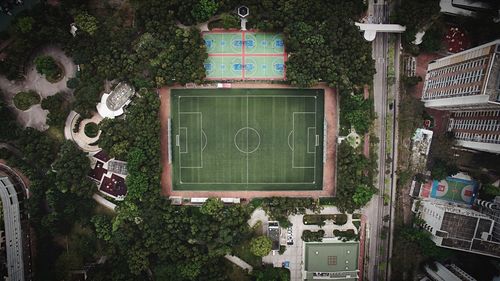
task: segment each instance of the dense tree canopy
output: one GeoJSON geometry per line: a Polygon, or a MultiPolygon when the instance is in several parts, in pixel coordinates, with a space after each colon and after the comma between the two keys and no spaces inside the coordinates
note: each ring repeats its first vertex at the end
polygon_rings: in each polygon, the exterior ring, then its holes
{"type": "Polygon", "coordinates": [[[251,243],[250,244],[250,250],[254,255],[262,257],[268,255],[272,248],[272,242],[270,238],[266,236],[259,236],[259,237],[252,239],[251,243]]]}
{"type": "Polygon", "coordinates": [[[61,92],[43,99],[41,104],[42,108],[49,111],[47,118],[47,124],[50,126],[54,126],[62,128],[64,125],[67,117],[69,113],[69,103],[65,97],[65,93],[61,92]]]}
{"type": "Polygon", "coordinates": [[[335,200],[335,205],[342,211],[352,212],[357,209],[363,207],[371,198],[376,191],[376,189],[373,185],[373,181],[368,170],[374,169],[372,159],[371,160],[367,158],[358,150],[353,148],[345,141],[338,146],[337,188],[337,192],[335,200]]]}
{"type": "Polygon", "coordinates": [[[61,147],[58,158],[54,163],[53,167],[56,172],[55,184],[60,191],[64,193],[69,192],[73,193],[79,196],[88,197],[92,195],[96,188],[95,184],[87,177],[90,166],[90,161],[85,153],[80,150],[74,142],[70,141],[66,141],[61,147]]]}

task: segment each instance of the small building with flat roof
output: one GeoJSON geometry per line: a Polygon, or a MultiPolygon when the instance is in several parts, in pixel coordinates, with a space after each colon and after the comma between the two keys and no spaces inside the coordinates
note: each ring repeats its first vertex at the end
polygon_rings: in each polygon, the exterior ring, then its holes
{"type": "Polygon", "coordinates": [[[280,249],[280,229],[279,222],[277,221],[269,221],[267,231],[267,236],[271,239],[272,243],[272,250],[274,250],[276,251],[280,249]]]}
{"type": "Polygon", "coordinates": [[[124,113],[124,107],[130,103],[130,99],[135,93],[134,88],[126,83],[120,82],[109,94],[105,93],[101,98],[101,102],[97,104],[97,109],[99,114],[103,117],[112,119],[121,115],[124,113]]]}
{"type": "Polygon", "coordinates": [[[324,238],[322,242],[305,242],[304,245],[303,270],[302,275],[305,280],[325,280],[348,281],[354,281],[359,280],[359,270],[358,266],[359,250],[359,241],[351,241],[343,242],[340,240],[332,238],[324,238]]]}

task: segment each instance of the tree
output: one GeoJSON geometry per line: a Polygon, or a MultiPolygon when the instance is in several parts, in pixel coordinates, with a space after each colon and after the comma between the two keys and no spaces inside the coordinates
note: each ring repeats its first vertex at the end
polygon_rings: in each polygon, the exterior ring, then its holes
{"type": "Polygon", "coordinates": [[[17,27],[21,33],[27,33],[31,31],[34,23],[35,22],[33,18],[31,17],[22,17],[18,19],[17,23],[17,27]]]}
{"type": "Polygon", "coordinates": [[[261,269],[254,269],[252,272],[252,276],[254,276],[256,281],[266,281],[270,280],[277,281],[286,281],[290,280],[290,273],[289,269],[283,268],[274,267],[270,266],[266,266],[261,269]]]}
{"type": "Polygon", "coordinates": [[[431,173],[433,178],[436,179],[440,180],[444,179],[449,176],[455,175],[459,172],[459,168],[453,163],[446,162],[440,158],[436,158],[433,163],[431,173]]]}
{"type": "Polygon", "coordinates": [[[56,78],[61,72],[61,71],[55,60],[50,56],[46,55],[42,55],[35,58],[34,62],[38,73],[45,75],[48,78],[56,78]]]}
{"type": "Polygon", "coordinates": [[[41,107],[44,109],[49,111],[47,118],[48,118],[47,123],[50,126],[54,126],[62,128],[69,113],[69,102],[66,101],[65,97],[65,93],[61,92],[49,97],[42,100],[41,107]]]}
{"type": "Polygon", "coordinates": [[[375,194],[376,190],[374,187],[370,187],[364,184],[360,184],[362,185],[358,185],[352,198],[352,199],[356,205],[362,206],[366,205],[371,199],[374,194],[375,194]]]}
{"type": "Polygon", "coordinates": [[[218,3],[212,0],[198,0],[197,4],[195,6],[192,10],[192,15],[196,22],[202,22],[206,21],[212,17],[214,15],[218,8],[218,3]]]}
{"type": "Polygon", "coordinates": [[[104,241],[108,241],[111,239],[112,235],[112,230],[111,221],[107,216],[101,215],[97,215],[92,218],[91,221],[94,225],[96,234],[98,238],[104,240],[104,241]]]}
{"type": "Polygon", "coordinates": [[[56,179],[55,183],[58,189],[63,193],[70,192],[80,196],[90,198],[96,188],[95,184],[87,177],[90,167],[90,161],[84,153],[78,149],[78,147],[71,141],[66,141],[61,147],[58,159],[54,162],[53,167],[56,172],[56,179]]]}
{"type": "Polygon", "coordinates": [[[491,184],[485,184],[481,187],[481,191],[482,191],[488,195],[492,197],[499,196],[500,196],[500,188],[491,184]]]}
{"type": "Polygon", "coordinates": [[[202,206],[200,209],[200,212],[207,215],[214,216],[218,215],[223,208],[224,206],[223,202],[220,199],[216,198],[209,198],[202,206]]]}
{"type": "Polygon", "coordinates": [[[82,30],[90,35],[94,35],[95,33],[98,29],[98,23],[97,19],[93,16],[84,11],[81,11],[74,17],[77,28],[78,27],[82,30]]]}
{"type": "Polygon", "coordinates": [[[250,249],[251,253],[257,256],[262,257],[268,255],[272,248],[272,242],[270,238],[266,236],[259,236],[259,237],[252,239],[250,243],[250,249]]]}

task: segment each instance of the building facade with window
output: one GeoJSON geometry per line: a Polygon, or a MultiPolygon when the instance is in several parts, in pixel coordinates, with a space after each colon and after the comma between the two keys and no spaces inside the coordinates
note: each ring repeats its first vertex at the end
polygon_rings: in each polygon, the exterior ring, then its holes
{"type": "Polygon", "coordinates": [[[500,109],[490,109],[492,110],[458,111],[451,112],[448,123],[448,131],[453,132],[458,145],[471,149],[494,153],[500,153],[500,109]]]}
{"type": "Polygon", "coordinates": [[[500,258],[500,243],[493,239],[493,233],[494,221],[488,216],[477,211],[471,209],[460,207],[447,203],[442,203],[434,201],[424,200],[415,202],[411,210],[423,221],[421,227],[430,233],[432,240],[437,246],[477,254],[500,258]]]}
{"type": "Polygon", "coordinates": [[[467,110],[490,109],[500,108],[500,39],[492,42],[445,57],[431,62],[428,66],[423,89],[422,99],[426,107],[442,110],[456,111],[467,110]]]}

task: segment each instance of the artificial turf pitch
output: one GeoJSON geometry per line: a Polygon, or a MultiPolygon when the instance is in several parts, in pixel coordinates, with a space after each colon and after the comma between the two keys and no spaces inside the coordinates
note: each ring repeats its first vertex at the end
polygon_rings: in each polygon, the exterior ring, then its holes
{"type": "Polygon", "coordinates": [[[173,89],[171,96],[171,141],[173,173],[173,190],[322,190],[323,171],[324,94],[322,89],[173,89]]]}

